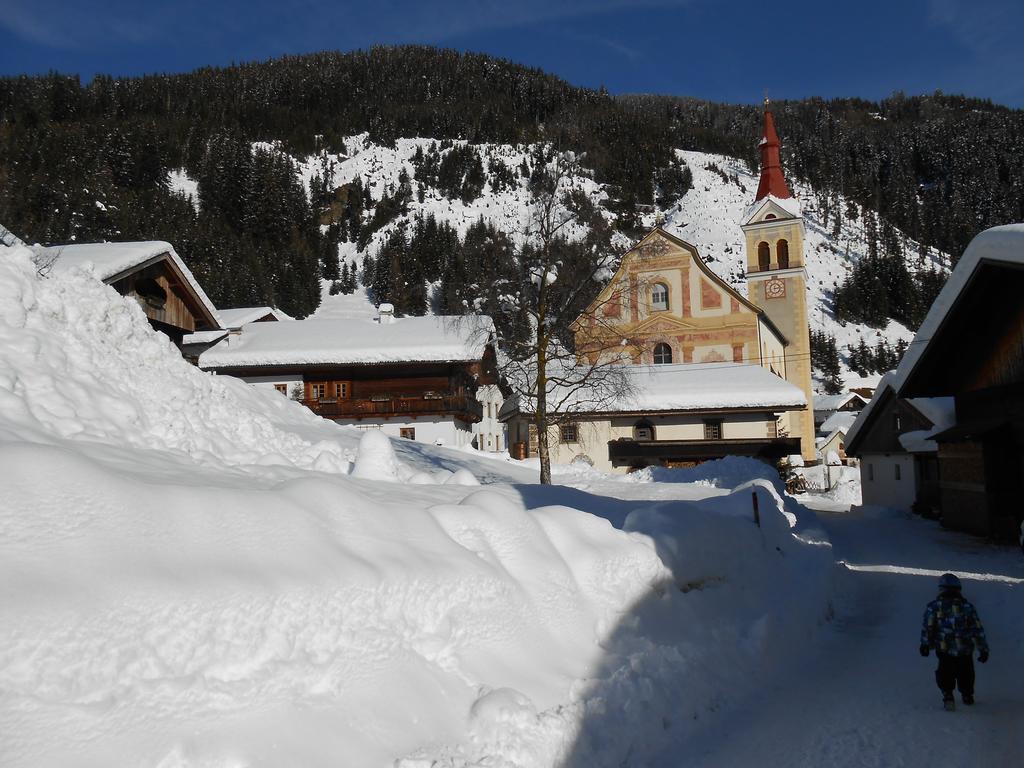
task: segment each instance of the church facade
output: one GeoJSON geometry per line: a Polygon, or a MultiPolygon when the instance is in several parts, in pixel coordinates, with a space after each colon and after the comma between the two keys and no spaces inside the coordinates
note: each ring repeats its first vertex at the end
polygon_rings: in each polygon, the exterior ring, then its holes
{"type": "MultiPolygon", "coordinates": [[[[577,354],[592,361],[609,356],[635,369],[640,389],[657,389],[657,399],[637,392],[612,409],[575,414],[568,430],[562,425],[551,435],[552,460],[561,463],[584,457],[600,469],[685,464],[733,454],[754,455],[772,459],[799,452],[805,461],[815,460],[815,438],[803,247],[804,226],[800,208],[786,185],[779,158],[779,143],[771,113],[766,109],[761,151],[761,178],[757,194],[739,223],[746,239],[748,292],[745,297],[708,268],[696,247],[657,227],[625,254],[616,273],[574,327],[577,354]]],[[[524,442],[529,419],[527,413],[509,420],[510,442],[524,442]]],[[[537,440],[531,435],[525,451],[529,455],[537,440]]]]}

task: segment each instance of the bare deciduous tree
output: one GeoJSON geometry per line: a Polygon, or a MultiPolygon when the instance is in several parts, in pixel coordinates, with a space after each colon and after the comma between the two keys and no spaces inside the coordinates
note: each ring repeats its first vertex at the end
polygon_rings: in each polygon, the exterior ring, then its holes
{"type": "Polygon", "coordinates": [[[621,250],[615,246],[611,228],[583,191],[573,186],[579,178],[578,167],[569,154],[557,154],[544,172],[531,182],[531,208],[529,224],[523,234],[518,260],[520,284],[516,293],[508,295],[497,311],[512,315],[497,323],[502,332],[503,374],[512,388],[521,413],[530,414],[536,430],[541,483],[551,483],[549,428],[569,421],[574,414],[600,410],[628,393],[630,379],[622,357],[631,355],[630,341],[620,336],[603,308],[623,302],[623,286],[615,286],[599,300],[602,289],[621,259],[621,250]]]}

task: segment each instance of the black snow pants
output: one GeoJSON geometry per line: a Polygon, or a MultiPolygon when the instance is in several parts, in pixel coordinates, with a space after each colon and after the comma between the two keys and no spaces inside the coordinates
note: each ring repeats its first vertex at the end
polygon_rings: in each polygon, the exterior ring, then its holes
{"type": "Polygon", "coordinates": [[[938,667],[935,673],[936,683],[946,698],[952,697],[954,689],[958,688],[961,694],[965,696],[974,696],[975,673],[972,655],[953,655],[937,653],[938,667]]]}

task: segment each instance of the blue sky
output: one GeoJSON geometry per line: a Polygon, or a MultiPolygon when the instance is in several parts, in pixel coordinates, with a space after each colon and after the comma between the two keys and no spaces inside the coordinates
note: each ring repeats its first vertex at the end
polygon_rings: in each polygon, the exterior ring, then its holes
{"type": "Polygon", "coordinates": [[[293,0],[193,0],[77,2],[54,0],[0,0],[0,73],[73,72],[88,80],[95,72],[118,75],[185,71],[199,67],[328,49],[349,50],[378,44],[421,43],[486,52],[545,69],[579,85],[607,87],[613,93],[642,92],[688,95],[728,102],[758,102],[766,88],[774,98],[856,96],[877,100],[899,89],[911,95],[939,90],[983,97],[1024,108],[1024,48],[1016,39],[1024,28],[1024,0],[862,0],[788,0],[778,3],[702,0],[382,0],[293,0]]]}

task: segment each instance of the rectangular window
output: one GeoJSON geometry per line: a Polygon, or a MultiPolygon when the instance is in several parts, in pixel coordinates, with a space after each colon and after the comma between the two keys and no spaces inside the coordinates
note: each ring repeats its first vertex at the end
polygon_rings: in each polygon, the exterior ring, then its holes
{"type": "Polygon", "coordinates": [[[336,382],[335,387],[336,396],[338,399],[349,398],[350,387],[349,382],[336,382]]]}
{"type": "Polygon", "coordinates": [[[322,382],[311,384],[311,398],[315,400],[320,400],[326,398],[326,384],[322,382]]]}
{"type": "Polygon", "coordinates": [[[874,477],[873,468],[873,464],[869,463],[867,467],[868,471],[868,479],[869,481],[873,481],[874,477]]]}
{"type": "Polygon", "coordinates": [[[415,440],[415,428],[409,427],[400,428],[400,437],[406,439],[411,440],[415,440]]]}
{"type": "Polygon", "coordinates": [[[574,443],[578,442],[578,434],[577,425],[573,424],[559,425],[560,439],[560,443],[574,443]]]}
{"type": "Polygon", "coordinates": [[[287,390],[288,388],[286,384],[275,384],[274,387],[278,392],[287,395],[287,390]]]}
{"type": "Polygon", "coordinates": [[[718,440],[722,439],[722,420],[704,420],[704,440],[718,440]]]}
{"type": "Polygon", "coordinates": [[[898,480],[897,481],[901,480],[901,467],[898,463],[894,465],[895,475],[895,480],[898,480]]]}
{"type": "Polygon", "coordinates": [[[895,413],[894,416],[894,427],[896,431],[901,431],[901,417],[899,413],[895,413]]]}
{"type": "Polygon", "coordinates": [[[666,285],[658,283],[653,286],[651,297],[652,309],[656,311],[668,310],[668,289],[666,285]]]}

